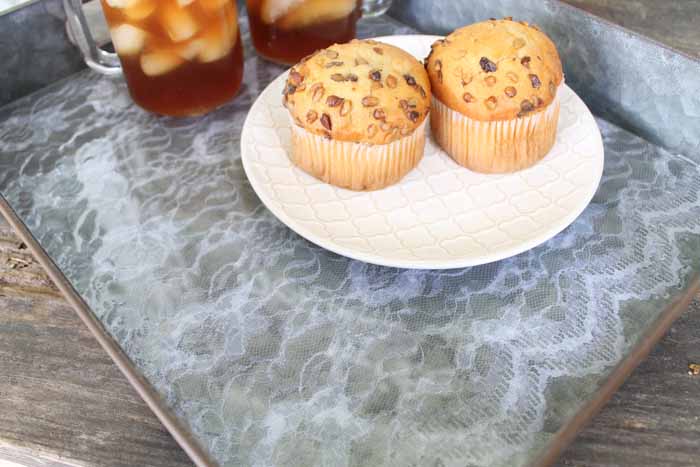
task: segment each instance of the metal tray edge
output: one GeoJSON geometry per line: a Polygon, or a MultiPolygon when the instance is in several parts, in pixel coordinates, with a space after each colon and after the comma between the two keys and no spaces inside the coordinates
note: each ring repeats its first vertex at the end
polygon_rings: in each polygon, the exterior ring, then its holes
{"type": "Polygon", "coordinates": [[[553,465],[581,431],[605,405],[631,374],[649,354],[657,343],[666,335],[672,325],[688,308],[693,299],[700,291],[700,274],[695,272],[687,288],[669,304],[649,328],[647,332],[632,349],[630,353],[617,364],[603,384],[594,394],[574,415],[567,424],[558,430],[538,458],[534,461],[533,466],[548,467],[553,465]]]}
{"type": "Polygon", "coordinates": [[[194,463],[199,467],[212,467],[216,465],[209,457],[204,450],[193,438],[191,434],[181,423],[164,403],[152,387],[139,372],[118,344],[109,334],[71,284],[23,223],[9,204],[4,196],[0,194],[0,212],[25,244],[72,307],[86,326],[136,391],[194,463]]]}

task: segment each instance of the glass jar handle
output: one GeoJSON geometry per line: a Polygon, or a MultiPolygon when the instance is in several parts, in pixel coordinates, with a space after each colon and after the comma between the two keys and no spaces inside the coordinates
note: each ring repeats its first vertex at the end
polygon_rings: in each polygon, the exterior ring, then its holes
{"type": "Polygon", "coordinates": [[[119,75],[122,71],[117,54],[104,51],[98,47],[89,28],[87,19],[83,10],[81,0],[63,0],[64,7],[67,19],[67,25],[74,40],[83,55],[85,63],[92,69],[102,74],[109,75],[119,75]]]}
{"type": "Polygon", "coordinates": [[[375,17],[384,14],[390,7],[392,3],[392,0],[362,0],[362,13],[363,17],[375,17]]]}

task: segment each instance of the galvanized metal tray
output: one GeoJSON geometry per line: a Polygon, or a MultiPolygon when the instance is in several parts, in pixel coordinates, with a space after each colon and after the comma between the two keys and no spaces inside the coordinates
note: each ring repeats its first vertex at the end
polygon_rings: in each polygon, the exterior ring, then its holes
{"type": "MultiPolygon", "coordinates": [[[[602,183],[591,204],[571,226],[545,244],[510,259],[473,268],[444,271],[415,271],[378,267],[340,257],[307,242],[279,223],[260,203],[245,178],[238,154],[240,128],[253,99],[281,69],[258,59],[248,45],[244,91],[234,102],[201,119],[173,120],[152,117],[131,104],[124,85],[85,71],[3,108],[0,119],[0,207],[39,258],[98,339],[198,465],[523,465],[548,463],[634,367],[698,290],[697,270],[700,265],[700,170],[695,154],[675,155],[600,118],[606,161],[602,183]]],[[[411,33],[411,29],[389,20],[364,21],[362,36],[411,33]]]]}

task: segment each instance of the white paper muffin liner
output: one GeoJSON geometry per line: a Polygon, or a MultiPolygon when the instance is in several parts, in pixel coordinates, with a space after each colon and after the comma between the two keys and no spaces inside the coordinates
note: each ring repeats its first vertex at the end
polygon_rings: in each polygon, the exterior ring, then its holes
{"type": "Polygon", "coordinates": [[[371,144],[333,140],[310,132],[292,122],[292,150],[289,156],[293,163],[311,175],[327,183],[356,191],[368,191],[381,189],[397,182],[419,164],[424,152],[426,119],[410,134],[388,144],[371,144]]]}
{"type": "Polygon", "coordinates": [[[492,121],[481,121],[470,118],[450,108],[433,96],[430,116],[431,120],[432,133],[438,144],[459,164],[477,172],[486,173],[503,173],[517,171],[531,166],[543,158],[552,147],[555,141],[560,107],[559,88],[555,97],[545,110],[526,116],[510,120],[492,121]]]}

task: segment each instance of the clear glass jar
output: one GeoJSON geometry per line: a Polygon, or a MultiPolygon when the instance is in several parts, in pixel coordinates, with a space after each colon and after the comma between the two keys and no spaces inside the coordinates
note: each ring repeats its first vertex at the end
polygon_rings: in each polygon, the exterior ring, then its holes
{"type": "Polygon", "coordinates": [[[374,15],[383,13],[389,6],[390,0],[375,0],[367,1],[363,4],[363,0],[247,0],[247,6],[252,40],[258,53],[269,60],[288,65],[295,64],[303,57],[333,44],[347,42],[356,37],[356,21],[363,15],[374,15]]]}
{"type": "MultiPolygon", "coordinates": [[[[173,116],[186,116],[203,114],[229,100],[239,91],[243,74],[243,52],[238,25],[238,18],[235,0],[101,0],[104,13],[129,91],[136,104],[151,112],[173,116]]],[[[84,37],[82,46],[89,66],[99,71],[110,73],[115,67],[101,59],[103,54],[94,45],[88,31],[81,27],[84,37]]],[[[65,0],[70,6],[69,17],[82,15],[78,0],[65,0]]]]}

